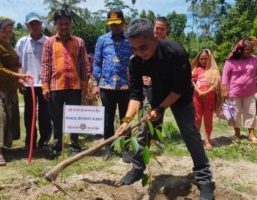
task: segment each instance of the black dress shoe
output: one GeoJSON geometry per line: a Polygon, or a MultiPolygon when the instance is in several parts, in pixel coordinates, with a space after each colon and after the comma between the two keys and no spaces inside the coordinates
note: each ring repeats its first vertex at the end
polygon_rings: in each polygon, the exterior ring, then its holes
{"type": "Polygon", "coordinates": [[[200,194],[200,198],[198,199],[203,200],[213,200],[215,199],[214,195],[214,191],[212,183],[207,183],[203,184],[200,184],[199,186],[200,194]]]}
{"type": "Polygon", "coordinates": [[[59,156],[61,155],[62,149],[59,147],[53,147],[49,157],[50,157],[51,160],[55,159],[59,156]]]}
{"type": "Polygon", "coordinates": [[[138,169],[133,168],[121,179],[120,184],[121,185],[130,185],[141,179],[142,179],[143,175],[143,170],[140,170],[138,169]]]}
{"type": "Polygon", "coordinates": [[[121,153],[122,159],[123,162],[126,163],[131,163],[132,157],[128,151],[125,151],[121,153]]]}
{"type": "Polygon", "coordinates": [[[73,156],[81,152],[81,146],[78,144],[74,144],[74,143],[70,145],[69,144],[70,151],[70,155],[73,156]]]}

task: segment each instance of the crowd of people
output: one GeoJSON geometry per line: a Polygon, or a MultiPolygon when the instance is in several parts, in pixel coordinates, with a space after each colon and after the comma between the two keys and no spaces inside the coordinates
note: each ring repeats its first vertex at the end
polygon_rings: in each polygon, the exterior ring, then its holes
{"type": "MultiPolygon", "coordinates": [[[[30,87],[34,87],[38,108],[38,126],[40,139],[34,138],[34,148],[43,148],[48,146],[53,131],[54,142],[50,157],[55,158],[59,156],[62,150],[62,141],[63,105],[96,105],[99,97],[105,109],[104,140],[115,134],[123,135],[127,126],[141,107],[147,113],[154,127],[160,127],[163,121],[164,111],[170,108],[192,158],[194,166],[193,171],[200,190],[200,199],[214,199],[213,189],[211,184],[212,176],[209,161],[205,154],[204,148],[210,151],[213,147],[211,140],[214,113],[222,112],[222,105],[225,98],[233,103],[236,108],[233,123],[229,123],[234,129],[236,137],[240,137],[241,120],[243,116],[243,125],[248,131],[250,141],[257,143],[257,139],[254,132],[256,121],[256,103],[255,105],[257,56],[253,55],[254,49],[257,44],[256,37],[252,41],[241,39],[228,56],[221,74],[214,57],[209,49],[202,49],[190,64],[187,53],[181,45],[173,41],[168,40],[170,26],[168,20],[164,17],[158,17],[153,24],[148,19],[138,19],[133,21],[125,32],[125,19],[122,11],[118,9],[111,9],[107,15],[107,23],[110,31],[98,38],[93,56],[87,53],[84,41],[80,38],[73,35],[71,30],[72,20],[70,12],[66,9],[55,10],[54,16],[55,34],[49,38],[42,33],[42,21],[38,14],[32,12],[26,16],[26,25],[29,31],[28,35],[20,38],[14,49],[9,43],[11,38],[14,22],[8,18],[0,19],[0,166],[6,165],[3,151],[3,147],[11,147],[12,141],[20,138],[19,113],[17,89],[23,94],[25,106],[24,115],[24,123],[26,131],[25,146],[27,150],[30,146],[30,141],[32,117],[32,99],[30,87]],[[120,122],[120,126],[114,131],[116,107],[118,107],[120,122]],[[202,118],[205,126],[205,140],[203,144],[200,134],[202,118]],[[151,111],[146,110],[150,105],[151,111]]],[[[121,185],[130,185],[142,178],[145,167],[142,156],[144,146],[149,145],[151,135],[144,122],[139,129],[140,140],[139,150],[131,160],[132,168],[121,180],[121,185]]],[[[71,133],[69,146],[73,154],[80,152],[79,134],[71,133]]],[[[105,160],[110,159],[114,151],[111,146],[106,146],[105,160]]],[[[35,125],[34,130],[37,137],[37,129],[35,125]]]]}

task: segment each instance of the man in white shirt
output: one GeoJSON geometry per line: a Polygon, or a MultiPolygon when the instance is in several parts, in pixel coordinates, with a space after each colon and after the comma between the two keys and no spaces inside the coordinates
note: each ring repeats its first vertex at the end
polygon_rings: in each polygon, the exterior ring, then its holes
{"type": "MultiPolygon", "coordinates": [[[[33,76],[33,81],[38,107],[38,121],[40,136],[38,143],[38,147],[41,148],[47,145],[49,140],[51,136],[52,129],[50,117],[49,113],[48,102],[44,98],[42,94],[42,86],[40,78],[40,74],[41,60],[43,45],[47,37],[42,32],[42,23],[41,19],[39,15],[35,13],[31,13],[26,16],[26,24],[29,31],[29,35],[23,37],[17,42],[16,47],[16,51],[19,56],[20,62],[22,66],[22,72],[33,76]]],[[[25,147],[29,147],[30,141],[31,128],[32,118],[32,96],[31,89],[29,83],[23,83],[24,87],[23,91],[25,106],[24,115],[24,119],[26,131],[25,147]]],[[[37,130],[35,125],[34,147],[36,147],[37,135],[37,130]]]]}

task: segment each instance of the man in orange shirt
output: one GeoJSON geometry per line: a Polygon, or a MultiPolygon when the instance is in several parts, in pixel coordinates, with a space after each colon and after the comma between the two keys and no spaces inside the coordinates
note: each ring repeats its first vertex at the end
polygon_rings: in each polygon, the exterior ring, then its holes
{"type": "MultiPolygon", "coordinates": [[[[63,105],[81,105],[82,96],[83,92],[81,91],[87,88],[85,87],[87,78],[86,74],[87,54],[84,42],[82,39],[71,34],[71,17],[70,12],[66,9],[60,9],[55,12],[54,17],[54,21],[57,33],[46,41],[44,45],[42,59],[41,77],[42,81],[43,95],[48,102],[49,100],[51,116],[53,120],[54,130],[54,138],[56,142],[53,148],[52,159],[61,154],[62,146],[62,137],[63,105]]],[[[75,153],[81,151],[81,148],[78,142],[78,134],[71,134],[71,151],[75,153]]]]}

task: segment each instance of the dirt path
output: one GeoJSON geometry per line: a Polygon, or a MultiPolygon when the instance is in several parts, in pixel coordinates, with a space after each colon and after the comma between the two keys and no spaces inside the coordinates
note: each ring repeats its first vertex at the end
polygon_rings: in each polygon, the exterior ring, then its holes
{"type": "MultiPolygon", "coordinates": [[[[70,176],[65,180],[60,181],[60,179],[56,180],[74,199],[78,200],[82,199],[93,200],[152,200],[183,199],[191,200],[198,199],[199,193],[194,183],[193,177],[191,173],[192,163],[190,158],[186,157],[172,157],[163,155],[157,158],[163,165],[163,169],[155,162],[152,163],[150,168],[155,177],[151,187],[142,187],[140,181],[130,186],[117,187],[115,181],[118,181],[129,169],[131,165],[123,163],[120,159],[116,158],[114,164],[107,169],[103,170],[91,171],[88,173],[70,176]]],[[[257,165],[252,163],[243,161],[235,162],[220,160],[216,160],[212,162],[212,167],[216,188],[215,192],[216,200],[232,200],[257,199],[257,165]]],[[[64,195],[54,187],[50,185],[46,185],[41,187],[38,186],[38,180],[29,178],[25,180],[18,177],[12,184],[7,184],[0,186],[0,199],[6,199],[10,200],[23,199],[72,199],[64,195]]]]}

